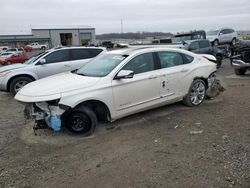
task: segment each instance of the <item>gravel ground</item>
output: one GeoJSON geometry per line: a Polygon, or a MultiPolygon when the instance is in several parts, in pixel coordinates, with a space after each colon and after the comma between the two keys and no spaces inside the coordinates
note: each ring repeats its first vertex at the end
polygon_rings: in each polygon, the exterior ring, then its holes
{"type": "Polygon", "coordinates": [[[213,100],[207,101],[197,108],[189,108],[179,103],[141,113],[125,118],[114,123],[98,126],[94,135],[86,138],[73,135],[64,130],[59,133],[55,133],[50,130],[39,130],[36,137],[33,133],[30,122],[23,120],[23,106],[15,101],[11,96],[5,93],[0,93],[0,187],[100,187],[104,188],[117,187],[129,187],[133,188],[148,187],[195,187],[199,188],[216,187],[237,187],[250,188],[250,120],[249,116],[250,106],[250,74],[243,77],[235,76],[229,62],[225,60],[223,66],[217,73],[227,85],[226,91],[213,100]],[[112,125],[117,125],[112,129],[112,125]]]}

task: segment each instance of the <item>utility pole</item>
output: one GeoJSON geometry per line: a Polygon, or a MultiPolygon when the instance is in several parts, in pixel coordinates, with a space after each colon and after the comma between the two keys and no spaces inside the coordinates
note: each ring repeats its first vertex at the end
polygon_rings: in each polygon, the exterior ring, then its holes
{"type": "Polygon", "coordinates": [[[121,19],[121,33],[123,33],[123,19],[121,19]]]}

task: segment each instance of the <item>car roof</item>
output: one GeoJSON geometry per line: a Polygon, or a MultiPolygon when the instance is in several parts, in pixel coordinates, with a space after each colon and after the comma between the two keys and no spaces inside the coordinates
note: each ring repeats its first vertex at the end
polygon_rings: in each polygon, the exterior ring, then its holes
{"type": "Polygon", "coordinates": [[[183,53],[190,54],[190,52],[182,49],[178,48],[162,47],[161,46],[157,47],[130,47],[125,49],[121,49],[117,50],[109,51],[108,54],[126,55],[130,56],[131,55],[142,53],[152,52],[161,51],[171,51],[183,53]]]}
{"type": "Polygon", "coordinates": [[[67,49],[99,49],[106,50],[106,48],[104,47],[96,47],[90,46],[92,47],[80,46],[58,46],[60,47],[56,47],[49,50],[67,49]]]}

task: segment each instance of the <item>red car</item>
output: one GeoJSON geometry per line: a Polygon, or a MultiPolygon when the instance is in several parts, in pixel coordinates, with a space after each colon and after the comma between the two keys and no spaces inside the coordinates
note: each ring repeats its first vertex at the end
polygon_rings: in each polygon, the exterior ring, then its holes
{"type": "Polygon", "coordinates": [[[31,45],[26,45],[24,48],[25,51],[27,52],[31,52],[33,49],[31,45]]]}
{"type": "Polygon", "coordinates": [[[14,63],[22,63],[29,59],[27,55],[23,53],[13,53],[7,52],[0,55],[0,64],[5,65],[13,64],[14,63]]]}

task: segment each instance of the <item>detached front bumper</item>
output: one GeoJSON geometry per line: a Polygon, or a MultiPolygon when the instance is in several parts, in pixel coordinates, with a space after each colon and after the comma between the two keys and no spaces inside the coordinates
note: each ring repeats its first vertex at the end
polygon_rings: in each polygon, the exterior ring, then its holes
{"type": "Polygon", "coordinates": [[[26,104],[24,112],[24,114],[27,119],[31,119],[34,121],[34,125],[33,129],[48,128],[50,127],[51,128],[55,131],[59,131],[62,123],[58,124],[58,121],[62,122],[61,121],[61,115],[66,111],[62,109],[53,101],[53,104],[50,104],[50,102],[44,102],[30,103],[26,104]]]}

